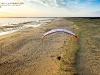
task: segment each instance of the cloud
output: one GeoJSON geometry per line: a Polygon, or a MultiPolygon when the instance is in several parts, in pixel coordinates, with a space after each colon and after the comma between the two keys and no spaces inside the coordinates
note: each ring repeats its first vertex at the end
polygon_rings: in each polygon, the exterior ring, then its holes
{"type": "Polygon", "coordinates": [[[88,17],[100,17],[100,10],[96,11],[83,14],[88,17]]]}
{"type": "Polygon", "coordinates": [[[82,9],[83,8],[88,4],[90,4],[94,2],[95,1],[97,0],[25,0],[23,1],[30,2],[31,3],[32,1],[32,3],[37,2],[47,6],[55,7],[59,8],[63,8],[73,10],[82,9]]]}
{"type": "Polygon", "coordinates": [[[100,10],[98,11],[97,11],[90,13],[97,17],[100,17],[100,10]]]}

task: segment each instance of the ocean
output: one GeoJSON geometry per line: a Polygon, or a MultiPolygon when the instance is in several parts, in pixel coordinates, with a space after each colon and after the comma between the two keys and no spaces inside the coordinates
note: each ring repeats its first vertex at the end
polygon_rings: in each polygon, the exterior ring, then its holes
{"type": "Polygon", "coordinates": [[[0,18],[0,36],[4,35],[18,31],[28,28],[35,28],[40,26],[45,25],[48,23],[49,23],[57,18],[0,18]]]}

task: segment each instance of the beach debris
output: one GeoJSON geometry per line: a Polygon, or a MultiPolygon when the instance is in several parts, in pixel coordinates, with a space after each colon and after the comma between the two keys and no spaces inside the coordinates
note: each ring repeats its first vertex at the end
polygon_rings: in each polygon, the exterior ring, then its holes
{"type": "Polygon", "coordinates": [[[63,32],[71,35],[75,37],[76,39],[76,41],[78,41],[78,37],[72,32],[68,30],[64,29],[54,29],[52,30],[51,30],[45,33],[42,37],[42,42],[44,39],[44,37],[50,34],[58,32],[63,32]]]}

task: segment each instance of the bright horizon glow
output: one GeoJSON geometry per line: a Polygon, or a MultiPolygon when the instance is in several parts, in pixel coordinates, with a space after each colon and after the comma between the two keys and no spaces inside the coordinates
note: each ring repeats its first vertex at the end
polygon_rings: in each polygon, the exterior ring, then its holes
{"type": "Polygon", "coordinates": [[[0,0],[0,3],[5,2],[3,3],[18,2],[23,2],[25,3],[19,6],[1,6],[0,11],[0,17],[100,17],[100,0],[83,0],[85,1],[81,0],[0,0]]]}

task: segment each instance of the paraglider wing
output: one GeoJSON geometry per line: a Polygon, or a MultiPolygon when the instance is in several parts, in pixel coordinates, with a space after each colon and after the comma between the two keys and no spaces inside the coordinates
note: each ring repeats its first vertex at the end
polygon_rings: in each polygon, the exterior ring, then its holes
{"type": "Polygon", "coordinates": [[[72,32],[68,30],[64,29],[54,29],[52,30],[51,30],[45,33],[42,38],[42,42],[44,39],[44,37],[50,34],[58,32],[63,32],[74,36],[78,42],[78,39],[76,35],[72,32]]]}

